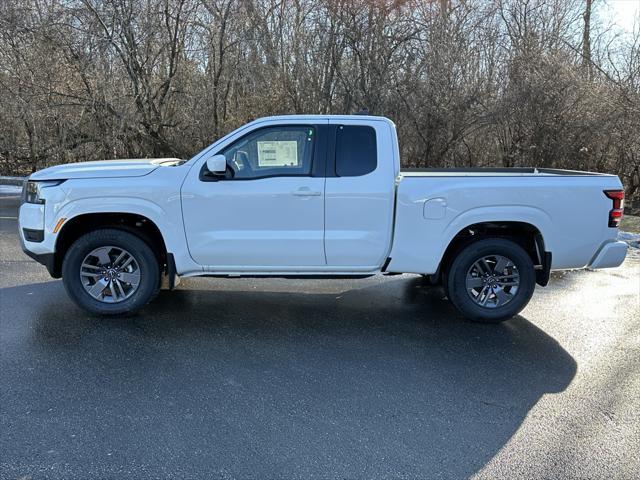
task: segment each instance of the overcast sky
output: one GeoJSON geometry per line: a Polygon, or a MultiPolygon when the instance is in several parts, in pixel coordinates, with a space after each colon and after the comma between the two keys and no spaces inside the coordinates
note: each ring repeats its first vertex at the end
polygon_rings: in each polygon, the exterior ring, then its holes
{"type": "Polygon", "coordinates": [[[634,22],[639,21],[638,16],[640,9],[640,0],[608,0],[609,7],[604,7],[602,9],[611,10],[612,21],[618,25],[624,30],[629,33],[633,32],[634,22]]]}

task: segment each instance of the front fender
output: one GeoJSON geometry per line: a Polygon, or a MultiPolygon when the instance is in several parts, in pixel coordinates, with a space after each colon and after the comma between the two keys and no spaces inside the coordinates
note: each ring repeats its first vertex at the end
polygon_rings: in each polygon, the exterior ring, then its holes
{"type": "Polygon", "coordinates": [[[83,197],[85,198],[70,201],[61,207],[56,213],[55,217],[51,219],[51,223],[56,223],[61,218],[66,218],[65,223],[74,218],[85,214],[108,213],[123,213],[140,215],[145,217],[154,222],[164,236],[169,229],[168,215],[167,211],[158,205],[148,200],[132,197],[118,197],[114,198],[92,197],[83,197]]]}
{"type": "Polygon", "coordinates": [[[179,195],[175,195],[175,199],[167,198],[164,207],[150,200],[127,196],[121,196],[105,198],[99,197],[85,197],[70,201],[61,206],[58,210],[47,219],[47,230],[52,233],[52,240],[51,251],[55,251],[55,244],[57,235],[53,233],[55,226],[61,219],[65,219],[61,229],[73,219],[86,214],[114,213],[139,215],[144,217],[155,224],[163,238],[168,253],[173,253],[176,265],[176,269],[179,274],[201,271],[201,267],[195,263],[187,254],[186,242],[182,222],[182,218],[179,195]]]}
{"type": "Polygon", "coordinates": [[[139,215],[147,218],[155,224],[162,234],[168,250],[172,251],[176,247],[174,235],[172,235],[169,223],[169,216],[166,210],[153,202],[143,199],[132,197],[117,197],[113,198],[91,197],[86,197],[81,199],[71,201],[64,205],[57,213],[50,223],[54,225],[62,218],[65,218],[65,224],[74,218],[86,214],[113,213],[122,213],[139,215]]]}

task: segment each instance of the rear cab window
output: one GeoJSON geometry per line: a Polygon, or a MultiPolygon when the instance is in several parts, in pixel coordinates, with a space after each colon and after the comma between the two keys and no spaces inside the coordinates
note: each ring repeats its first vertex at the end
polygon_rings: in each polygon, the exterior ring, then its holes
{"type": "Polygon", "coordinates": [[[352,176],[361,176],[373,172],[377,167],[377,151],[376,134],[375,129],[369,126],[353,125],[339,125],[336,134],[335,157],[335,167],[336,175],[341,177],[352,176]]]}

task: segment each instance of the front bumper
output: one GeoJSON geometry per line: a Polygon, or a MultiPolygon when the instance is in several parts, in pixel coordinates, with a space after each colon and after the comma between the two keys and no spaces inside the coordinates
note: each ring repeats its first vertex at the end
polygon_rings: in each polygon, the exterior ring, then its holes
{"type": "Polygon", "coordinates": [[[21,247],[24,253],[37,262],[45,266],[50,275],[54,278],[60,278],[60,274],[56,268],[55,257],[55,253],[47,253],[39,254],[29,250],[26,247],[22,234],[19,234],[20,241],[21,247]]]}
{"type": "Polygon", "coordinates": [[[605,244],[602,246],[588,267],[594,269],[617,267],[622,264],[625,259],[628,247],[627,243],[620,241],[614,241],[605,244]]]}
{"type": "MultiPolygon", "coordinates": [[[[18,234],[22,250],[30,257],[46,267],[50,275],[55,278],[60,278],[59,265],[56,265],[55,250],[55,235],[51,234],[50,226],[45,221],[46,214],[45,209],[46,204],[21,203],[18,214],[18,234]]],[[[46,188],[47,193],[50,193],[51,188],[46,188]]]]}

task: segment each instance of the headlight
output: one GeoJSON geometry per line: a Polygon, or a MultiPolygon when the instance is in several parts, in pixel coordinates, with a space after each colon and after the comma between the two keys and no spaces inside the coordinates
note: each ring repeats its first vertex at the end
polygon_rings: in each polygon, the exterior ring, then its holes
{"type": "Polygon", "coordinates": [[[22,199],[24,203],[40,204],[44,204],[45,200],[41,196],[41,192],[42,188],[60,185],[64,180],[55,180],[53,181],[29,181],[25,182],[23,189],[23,194],[22,199]]]}

